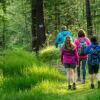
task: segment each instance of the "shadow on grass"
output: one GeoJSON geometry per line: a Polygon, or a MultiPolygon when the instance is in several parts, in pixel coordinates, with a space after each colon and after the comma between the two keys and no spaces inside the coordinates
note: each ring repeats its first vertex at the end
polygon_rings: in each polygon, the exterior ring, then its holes
{"type": "Polygon", "coordinates": [[[100,91],[100,90],[93,90],[95,91],[89,94],[84,95],[84,94],[79,95],[79,94],[74,93],[73,95],[69,94],[58,93],[54,92],[56,93],[50,93],[50,90],[49,92],[45,92],[44,90],[44,92],[40,90],[41,91],[26,91],[14,92],[6,94],[2,94],[1,97],[1,99],[0,100],[100,100],[100,93],[99,95],[100,91]]]}

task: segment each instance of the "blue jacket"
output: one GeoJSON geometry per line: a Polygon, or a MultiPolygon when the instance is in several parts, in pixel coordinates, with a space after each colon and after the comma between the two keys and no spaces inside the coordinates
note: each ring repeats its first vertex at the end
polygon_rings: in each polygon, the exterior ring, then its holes
{"type": "MultiPolygon", "coordinates": [[[[63,32],[59,32],[56,38],[55,43],[56,47],[60,47],[61,48],[64,42],[66,36],[71,36],[72,37],[72,33],[68,31],[61,31],[63,32]]],[[[72,39],[73,39],[74,38],[72,38],[72,39]]]]}
{"type": "MultiPolygon", "coordinates": [[[[91,45],[86,48],[85,51],[86,54],[90,55],[91,53],[91,49],[95,47],[96,47],[96,49],[99,53],[98,52],[99,62],[97,63],[100,63],[100,44],[96,43],[91,43],[91,45]]],[[[92,64],[91,63],[89,59],[89,56],[88,57],[88,64],[92,64]]]]}

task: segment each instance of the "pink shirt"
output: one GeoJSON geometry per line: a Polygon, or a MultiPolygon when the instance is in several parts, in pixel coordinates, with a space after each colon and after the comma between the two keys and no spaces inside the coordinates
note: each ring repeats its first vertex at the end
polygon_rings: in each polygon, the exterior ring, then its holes
{"type": "Polygon", "coordinates": [[[72,51],[66,50],[63,48],[61,50],[61,61],[64,65],[65,63],[72,64],[77,64],[78,62],[78,53],[76,48],[73,50],[72,51]]]}
{"type": "MultiPolygon", "coordinates": [[[[86,37],[79,37],[81,38],[76,38],[74,41],[75,44],[77,48],[78,49],[80,42],[80,40],[85,38],[87,45],[88,47],[91,43],[90,40],[86,37]]],[[[87,58],[89,56],[86,55],[84,56],[79,56],[79,58],[87,58]]]]}

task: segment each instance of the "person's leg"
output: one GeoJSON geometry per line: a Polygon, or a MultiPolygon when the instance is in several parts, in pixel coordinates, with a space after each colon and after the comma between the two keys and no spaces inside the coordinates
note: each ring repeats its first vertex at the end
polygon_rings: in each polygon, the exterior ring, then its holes
{"type": "Polygon", "coordinates": [[[70,64],[64,64],[64,66],[66,70],[67,77],[68,85],[68,89],[71,89],[71,75],[70,68],[70,64]]]}
{"type": "Polygon", "coordinates": [[[77,77],[78,79],[76,80],[80,81],[81,80],[80,77],[80,69],[81,63],[81,59],[79,59],[79,64],[77,68],[77,77]]]}
{"type": "Polygon", "coordinates": [[[72,82],[75,83],[76,83],[76,68],[71,69],[72,71],[72,82]]]}
{"type": "Polygon", "coordinates": [[[88,65],[90,78],[91,88],[92,89],[94,89],[94,66],[88,65]]]}
{"type": "Polygon", "coordinates": [[[90,76],[91,88],[92,90],[94,87],[94,74],[90,74],[90,76]]]}
{"type": "Polygon", "coordinates": [[[76,69],[74,67],[73,72],[73,88],[75,91],[76,87],[76,69]]]}
{"type": "Polygon", "coordinates": [[[69,64],[65,64],[66,68],[65,66],[66,70],[67,77],[68,83],[68,89],[71,89],[71,75],[70,68],[69,64]]]}
{"type": "Polygon", "coordinates": [[[67,68],[67,75],[68,85],[68,89],[71,89],[71,75],[70,68],[67,68]]]}
{"type": "Polygon", "coordinates": [[[73,80],[73,71],[70,67],[70,81],[72,84],[73,80]]]}
{"type": "Polygon", "coordinates": [[[74,72],[74,81],[76,84],[77,74],[76,76],[77,72],[75,67],[74,72]]]}
{"type": "Polygon", "coordinates": [[[99,65],[95,65],[94,70],[94,72],[98,81],[98,87],[100,90],[100,73],[98,73],[99,71],[99,65]]]}
{"type": "Polygon", "coordinates": [[[72,71],[72,82],[73,84],[72,87],[73,85],[72,89],[75,90],[76,88],[76,65],[72,65],[71,69],[72,71]]]}
{"type": "Polygon", "coordinates": [[[82,79],[83,77],[82,83],[85,83],[86,73],[86,65],[87,59],[82,59],[82,77],[83,75],[82,79]]]}
{"type": "Polygon", "coordinates": [[[70,76],[71,78],[70,73],[70,68],[67,68],[67,75],[68,81],[68,85],[70,85],[70,76]]]}
{"type": "Polygon", "coordinates": [[[91,89],[94,89],[94,74],[90,74],[90,79],[91,85],[91,89]]]}

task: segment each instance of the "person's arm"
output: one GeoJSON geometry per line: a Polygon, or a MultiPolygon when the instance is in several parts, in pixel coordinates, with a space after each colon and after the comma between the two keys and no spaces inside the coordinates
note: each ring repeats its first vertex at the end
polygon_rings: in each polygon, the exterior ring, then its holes
{"type": "Polygon", "coordinates": [[[85,38],[88,40],[86,40],[87,42],[88,47],[91,43],[89,38],[85,38]]]}
{"type": "Polygon", "coordinates": [[[77,49],[75,49],[75,57],[78,65],[79,61],[79,57],[77,49]]]}
{"type": "Polygon", "coordinates": [[[74,43],[75,44],[77,49],[78,49],[78,45],[79,45],[77,38],[76,40],[75,38],[74,43]]]}

